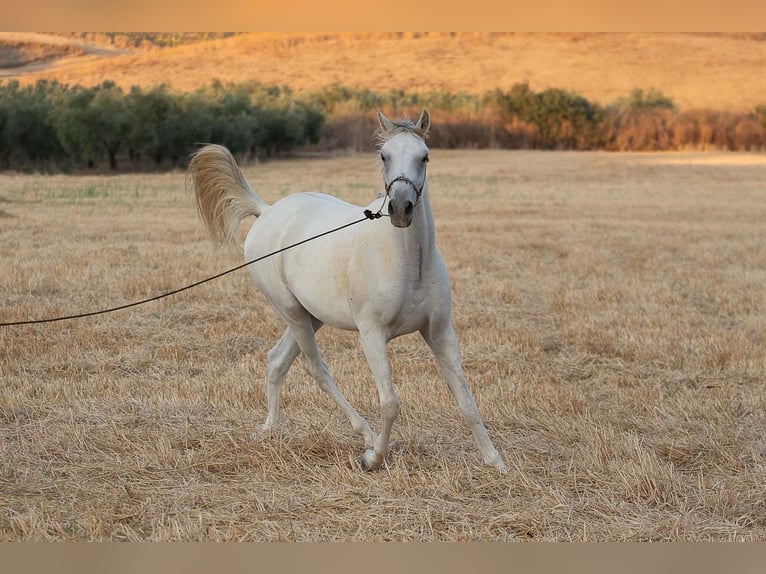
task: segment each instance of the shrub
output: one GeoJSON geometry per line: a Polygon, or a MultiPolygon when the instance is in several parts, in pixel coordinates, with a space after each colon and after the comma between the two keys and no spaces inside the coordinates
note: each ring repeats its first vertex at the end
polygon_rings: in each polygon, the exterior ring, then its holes
{"type": "Polygon", "coordinates": [[[494,91],[487,99],[498,107],[512,138],[543,149],[595,149],[602,146],[603,111],[597,106],[578,94],[557,88],[552,88],[536,93],[525,83],[514,85],[508,92],[494,91]]]}

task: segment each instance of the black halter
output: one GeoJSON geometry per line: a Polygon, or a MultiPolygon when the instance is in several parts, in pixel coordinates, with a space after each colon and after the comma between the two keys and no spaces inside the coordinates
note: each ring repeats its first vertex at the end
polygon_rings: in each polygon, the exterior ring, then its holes
{"type": "Polygon", "coordinates": [[[413,206],[413,208],[419,203],[426,180],[426,174],[424,170],[424,175],[422,184],[418,187],[412,180],[403,175],[398,176],[389,182],[385,187],[385,196],[378,211],[373,213],[370,209],[364,210],[364,215],[369,219],[377,219],[384,216],[382,211],[387,199],[390,201],[390,190],[394,183],[398,181],[402,181],[410,184],[416,193],[416,200],[413,206]]]}

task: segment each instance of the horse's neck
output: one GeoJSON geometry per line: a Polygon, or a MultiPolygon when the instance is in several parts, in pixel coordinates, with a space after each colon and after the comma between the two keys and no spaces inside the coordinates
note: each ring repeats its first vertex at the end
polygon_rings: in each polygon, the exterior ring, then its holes
{"type": "Polygon", "coordinates": [[[435,228],[428,190],[428,183],[426,182],[423,188],[420,202],[415,206],[412,224],[401,233],[401,247],[407,260],[421,267],[435,253],[435,228]]]}

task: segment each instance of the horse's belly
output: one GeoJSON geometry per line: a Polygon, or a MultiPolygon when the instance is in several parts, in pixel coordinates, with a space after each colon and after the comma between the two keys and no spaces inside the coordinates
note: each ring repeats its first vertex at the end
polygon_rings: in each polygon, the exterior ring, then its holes
{"type": "Polygon", "coordinates": [[[306,309],[315,317],[320,320],[323,324],[329,325],[341,329],[353,331],[359,330],[351,313],[340,307],[331,308],[326,305],[313,306],[311,301],[303,304],[306,309]]]}

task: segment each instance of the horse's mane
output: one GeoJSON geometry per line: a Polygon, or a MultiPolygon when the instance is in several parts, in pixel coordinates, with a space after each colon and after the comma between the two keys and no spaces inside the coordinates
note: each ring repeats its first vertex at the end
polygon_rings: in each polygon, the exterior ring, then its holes
{"type": "Polygon", "coordinates": [[[403,133],[411,133],[425,140],[428,135],[428,131],[417,127],[409,118],[401,118],[403,119],[392,120],[393,128],[389,129],[384,129],[381,125],[375,133],[376,142],[378,147],[379,148],[395,135],[403,133]]]}

